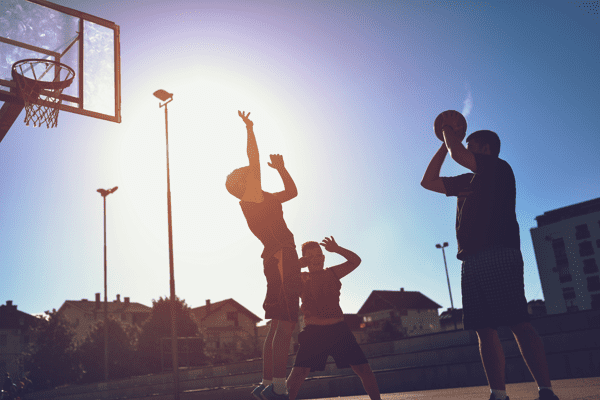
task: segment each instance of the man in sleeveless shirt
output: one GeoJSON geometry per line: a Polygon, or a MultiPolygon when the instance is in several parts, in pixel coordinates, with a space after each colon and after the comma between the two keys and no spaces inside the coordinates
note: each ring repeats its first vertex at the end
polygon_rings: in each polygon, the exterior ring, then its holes
{"type": "Polygon", "coordinates": [[[257,399],[273,399],[286,398],[286,371],[291,335],[297,321],[299,312],[300,270],[294,239],[283,218],[282,203],[297,197],[297,190],[294,182],[284,165],[283,157],[279,155],[270,155],[271,161],[268,165],[279,173],[284,184],[284,192],[270,193],[262,190],[258,147],[253,130],[253,123],[249,118],[250,113],[238,112],[247,127],[247,153],[249,160],[249,166],[234,170],[227,178],[226,187],[229,192],[240,200],[240,205],[251,232],[265,245],[262,254],[264,271],[267,281],[267,292],[263,305],[266,319],[271,319],[270,329],[264,343],[263,354],[263,382],[253,390],[252,395],[257,399]]]}
{"type": "Polygon", "coordinates": [[[381,400],[378,385],[365,356],[345,321],[343,313],[339,304],[341,284],[340,279],[354,270],[361,263],[361,259],[355,253],[340,246],[332,238],[325,238],[321,244],[313,241],[304,243],[302,249],[301,267],[307,266],[310,271],[301,273],[302,285],[301,297],[302,301],[301,311],[304,317],[305,327],[299,334],[298,339],[300,344],[292,371],[287,382],[290,400],[294,400],[303,382],[311,371],[324,371],[329,354],[333,357],[338,368],[351,368],[360,378],[367,393],[372,400],[381,400]],[[328,251],[342,255],[347,261],[342,264],[324,269],[324,256],[321,245],[328,251]]]}
{"type": "Polygon", "coordinates": [[[420,185],[429,190],[457,197],[456,229],[458,246],[457,258],[462,261],[461,281],[464,329],[476,330],[479,341],[481,358],[491,391],[490,400],[508,400],[505,387],[505,358],[497,332],[498,326],[508,326],[512,331],[525,361],[539,388],[539,400],[559,400],[552,391],[547,362],[542,340],[530,323],[524,291],[523,261],[520,249],[519,227],[515,213],[516,189],[514,174],[509,164],[498,157],[500,149],[500,140],[495,132],[484,130],[474,132],[466,138],[467,148],[461,142],[461,138],[447,125],[443,130],[444,142],[430,162],[420,185]],[[448,151],[453,160],[472,172],[453,177],[439,177],[441,167],[448,151]]]}

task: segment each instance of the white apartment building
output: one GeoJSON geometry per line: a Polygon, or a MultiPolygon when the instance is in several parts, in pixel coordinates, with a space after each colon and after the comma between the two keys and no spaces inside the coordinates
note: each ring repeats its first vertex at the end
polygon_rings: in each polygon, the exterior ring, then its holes
{"type": "Polygon", "coordinates": [[[539,227],[530,229],[548,315],[600,308],[600,276],[599,272],[600,258],[600,198],[549,211],[535,218],[539,227]]]}

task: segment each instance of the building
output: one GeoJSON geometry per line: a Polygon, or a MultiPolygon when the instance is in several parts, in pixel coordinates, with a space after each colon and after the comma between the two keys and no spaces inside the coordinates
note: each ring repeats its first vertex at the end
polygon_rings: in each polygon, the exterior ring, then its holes
{"type": "Polygon", "coordinates": [[[547,315],[547,313],[545,303],[543,300],[532,300],[528,302],[528,313],[534,318],[543,316],[547,315]]]}
{"type": "Polygon", "coordinates": [[[207,299],[204,306],[192,308],[191,312],[195,319],[200,331],[204,338],[206,355],[224,361],[232,361],[237,360],[241,357],[261,354],[257,324],[261,319],[233,299],[227,299],[214,303],[207,299]]]}
{"type": "Polygon", "coordinates": [[[387,334],[391,338],[405,336],[416,336],[440,331],[440,322],[437,310],[442,307],[419,292],[410,292],[401,287],[401,291],[372,291],[368,298],[358,312],[362,316],[365,327],[371,331],[370,340],[379,340],[375,337],[387,334]]]}
{"type": "Polygon", "coordinates": [[[13,305],[13,301],[8,300],[5,305],[0,305],[0,374],[3,382],[5,373],[8,372],[14,379],[22,376],[24,372],[24,354],[29,344],[29,329],[35,325],[36,321],[36,317],[21,311],[17,310],[17,306],[13,305]]]}
{"type": "MultiPolygon", "coordinates": [[[[104,318],[104,302],[100,300],[100,293],[96,293],[94,302],[85,299],[79,300],[69,300],[65,301],[58,311],[58,314],[64,317],[71,325],[74,330],[75,335],[74,340],[76,346],[83,343],[96,323],[104,318]]],[[[144,321],[150,316],[151,308],[142,304],[131,302],[129,297],[125,297],[122,302],[118,293],[115,300],[107,302],[107,309],[108,317],[135,325],[141,326],[144,321]]]]}
{"type": "Polygon", "coordinates": [[[598,265],[600,258],[600,198],[549,211],[535,218],[538,226],[530,229],[541,282],[547,313],[554,314],[600,308],[600,277],[598,265]]]}
{"type": "Polygon", "coordinates": [[[449,309],[441,313],[439,317],[440,323],[440,327],[442,331],[457,330],[461,330],[464,328],[463,321],[463,309],[457,309],[447,308],[449,309]]]}

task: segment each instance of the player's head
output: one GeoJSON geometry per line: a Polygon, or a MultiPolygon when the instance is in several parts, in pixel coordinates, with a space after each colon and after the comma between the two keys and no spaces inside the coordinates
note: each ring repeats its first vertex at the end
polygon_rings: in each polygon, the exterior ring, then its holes
{"type": "Polygon", "coordinates": [[[322,251],[321,247],[318,242],[313,241],[309,241],[302,245],[302,256],[308,258],[308,266],[309,272],[313,272],[318,271],[323,269],[324,265],[324,261],[325,257],[322,251]]]}
{"type": "Polygon", "coordinates": [[[473,153],[478,154],[486,154],[498,157],[500,150],[500,140],[498,136],[495,132],[488,130],[480,130],[472,133],[466,139],[467,145],[467,149],[473,153]]]}
{"type": "Polygon", "coordinates": [[[250,170],[249,166],[236,169],[230,173],[227,177],[226,182],[226,187],[229,193],[241,200],[245,192],[246,188],[246,178],[250,170]]]}

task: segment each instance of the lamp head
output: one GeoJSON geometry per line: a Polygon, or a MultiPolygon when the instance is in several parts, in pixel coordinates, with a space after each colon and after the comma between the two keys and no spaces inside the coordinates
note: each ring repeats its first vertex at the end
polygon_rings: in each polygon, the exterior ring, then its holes
{"type": "Polygon", "coordinates": [[[165,102],[170,99],[172,99],[173,95],[172,93],[169,93],[164,90],[161,89],[154,92],[153,95],[162,101],[165,102]]]}
{"type": "Polygon", "coordinates": [[[436,248],[441,248],[441,245],[440,244],[436,244],[436,248]]]}

